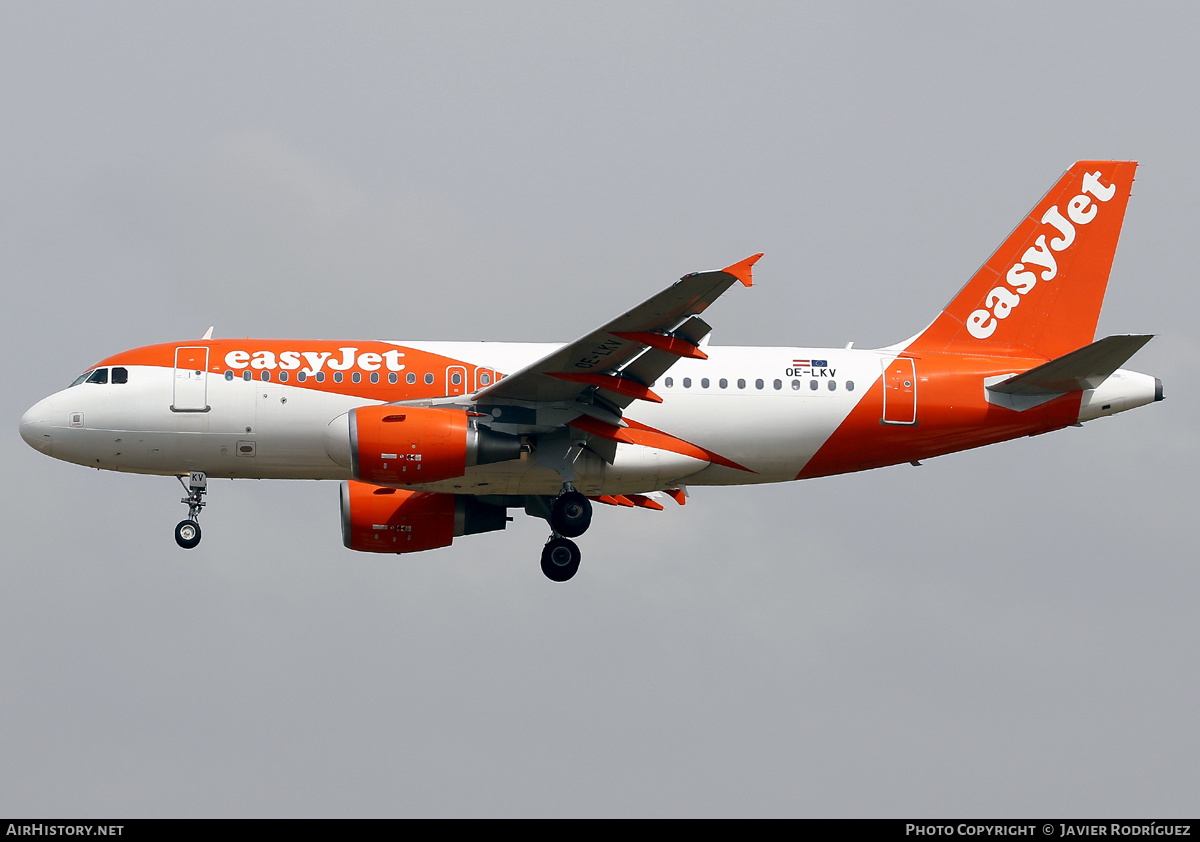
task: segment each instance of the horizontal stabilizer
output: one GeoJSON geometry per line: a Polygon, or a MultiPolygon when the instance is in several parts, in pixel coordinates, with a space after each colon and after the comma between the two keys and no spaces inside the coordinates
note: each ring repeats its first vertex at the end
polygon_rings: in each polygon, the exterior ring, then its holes
{"type": "Polygon", "coordinates": [[[1038,396],[1095,389],[1152,339],[1153,335],[1113,335],[1097,341],[1037,367],[987,387],[991,391],[1015,395],[1038,396]]]}

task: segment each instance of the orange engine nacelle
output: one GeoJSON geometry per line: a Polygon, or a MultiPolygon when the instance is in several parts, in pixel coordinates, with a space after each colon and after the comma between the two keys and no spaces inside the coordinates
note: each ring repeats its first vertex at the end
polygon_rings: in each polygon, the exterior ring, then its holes
{"type": "Polygon", "coordinates": [[[479,424],[463,410],[387,405],[357,407],[331,422],[326,437],[326,452],[338,463],[350,468],[355,479],[381,485],[408,485],[433,482],[463,476],[468,467],[519,458],[521,450],[520,438],[495,432],[479,424]]]}
{"type": "Polygon", "coordinates": [[[364,483],[351,481],[341,483],[341,511],[343,542],[346,547],[357,551],[391,553],[408,553],[450,546],[454,537],[504,529],[508,520],[505,508],[482,503],[469,496],[412,491],[374,486],[364,483]]]}

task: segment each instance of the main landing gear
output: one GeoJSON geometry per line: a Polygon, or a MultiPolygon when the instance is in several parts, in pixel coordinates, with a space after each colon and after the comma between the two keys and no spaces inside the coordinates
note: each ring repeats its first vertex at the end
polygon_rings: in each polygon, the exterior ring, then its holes
{"type": "Polygon", "coordinates": [[[592,514],[591,503],[585,495],[575,490],[568,484],[564,484],[564,489],[551,506],[548,520],[553,531],[541,553],[541,565],[543,573],[552,581],[565,582],[574,576],[578,569],[582,554],[575,542],[569,539],[582,535],[590,525],[592,514]]]}
{"type": "Polygon", "coordinates": [[[555,500],[551,508],[550,525],[555,532],[567,538],[579,537],[589,528],[592,515],[591,503],[586,496],[567,485],[564,490],[555,500]]]}
{"type": "Polygon", "coordinates": [[[574,576],[578,569],[581,558],[581,553],[576,543],[567,538],[552,536],[544,546],[541,556],[541,565],[543,573],[551,580],[557,582],[565,582],[574,576]]]}
{"type": "Polygon", "coordinates": [[[186,549],[192,549],[200,543],[201,537],[201,530],[197,520],[201,510],[206,504],[203,499],[207,489],[207,478],[205,473],[200,471],[194,471],[189,474],[187,484],[182,476],[177,477],[187,493],[186,497],[182,498],[181,502],[188,505],[188,518],[180,522],[175,529],[175,540],[180,547],[186,549]]]}

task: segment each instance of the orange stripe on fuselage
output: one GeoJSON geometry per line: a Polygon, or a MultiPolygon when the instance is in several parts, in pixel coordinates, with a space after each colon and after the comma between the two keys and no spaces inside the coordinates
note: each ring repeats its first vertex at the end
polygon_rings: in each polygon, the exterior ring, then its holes
{"type": "Polygon", "coordinates": [[[847,417],[800,472],[796,479],[812,478],[903,463],[1062,428],[1077,422],[1082,392],[1070,393],[1021,412],[987,402],[983,378],[1022,371],[1040,364],[1043,360],[990,357],[965,357],[927,353],[918,355],[901,354],[914,359],[916,374],[916,424],[883,424],[884,379],[881,373],[847,417]]]}
{"type": "Polygon", "coordinates": [[[93,366],[150,366],[174,369],[176,347],[209,348],[208,374],[219,374],[232,370],[237,379],[250,370],[254,382],[261,382],[263,371],[270,374],[269,383],[388,402],[470,393],[486,385],[477,382],[480,375],[487,373],[489,383],[501,376],[490,367],[385,342],[370,341],[221,339],[202,341],[167,343],[140,347],[110,356],[93,366]],[[451,382],[451,369],[460,368],[463,382],[457,386],[451,382]],[[416,374],[416,383],[406,383],[406,374],[416,374]],[[388,383],[388,374],[397,374],[396,384],[388,383]],[[433,383],[425,383],[425,374],[433,374],[433,383]],[[335,383],[334,374],[340,371],[343,381],[335,383]],[[371,383],[371,373],[378,374],[379,383],[371,383]],[[322,383],[315,378],[318,371],[325,375],[322,383]],[[360,382],[353,382],[354,373],[359,374],[360,382]],[[302,372],[306,375],[302,382],[297,376],[302,372]],[[287,381],[279,379],[286,371],[287,381]]]}

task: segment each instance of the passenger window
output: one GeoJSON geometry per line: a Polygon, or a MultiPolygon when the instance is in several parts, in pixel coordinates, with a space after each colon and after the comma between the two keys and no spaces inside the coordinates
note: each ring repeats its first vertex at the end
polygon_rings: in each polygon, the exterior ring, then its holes
{"type": "Polygon", "coordinates": [[[361,382],[361,373],[357,371],[352,373],[351,378],[352,382],[357,384],[361,382]]]}
{"type": "Polygon", "coordinates": [[[303,371],[299,371],[297,374],[297,381],[302,383],[307,381],[307,374],[303,371]]]}
{"type": "Polygon", "coordinates": [[[710,385],[710,380],[707,378],[703,378],[701,381],[701,387],[707,389],[710,385]]]}
{"type": "Polygon", "coordinates": [[[818,389],[819,385],[817,380],[810,380],[810,389],[814,391],[818,389]]]}
{"type": "Polygon", "coordinates": [[[245,381],[252,381],[252,372],[248,369],[244,370],[242,376],[245,381]]]}
{"type": "Polygon", "coordinates": [[[408,372],[406,375],[406,383],[411,385],[416,383],[416,374],[413,372],[408,372]]]}
{"type": "MultiPolygon", "coordinates": [[[[127,383],[128,377],[128,372],[126,368],[122,367],[114,367],[112,370],[112,383],[117,384],[123,384],[127,383]]],[[[226,379],[232,379],[230,377],[226,379]]]]}
{"type": "Polygon", "coordinates": [[[378,372],[372,372],[370,376],[370,382],[373,384],[377,384],[379,381],[379,376],[378,372]]]}
{"type": "Polygon", "coordinates": [[[316,382],[320,383],[324,382],[325,378],[325,373],[322,371],[318,371],[315,376],[316,382]]]}
{"type": "Polygon", "coordinates": [[[798,390],[801,388],[801,384],[799,380],[793,380],[791,383],[793,390],[798,390]]]}
{"type": "Polygon", "coordinates": [[[458,372],[456,372],[451,375],[451,383],[456,386],[461,384],[462,380],[462,375],[458,372]]]}
{"type": "Polygon", "coordinates": [[[756,379],[755,383],[756,389],[762,390],[765,384],[763,379],[756,379]]]}
{"type": "Polygon", "coordinates": [[[226,370],[224,376],[227,381],[231,381],[235,378],[232,370],[226,370]]]}
{"type": "Polygon", "coordinates": [[[782,390],[782,381],[776,378],[773,382],[773,388],[776,390],[782,390]]]}
{"type": "Polygon", "coordinates": [[[432,385],[434,381],[434,375],[431,373],[426,373],[424,376],[424,381],[426,385],[432,385]]]}
{"type": "Polygon", "coordinates": [[[266,382],[270,381],[271,377],[269,371],[263,370],[260,375],[261,381],[266,382]]]}
{"type": "Polygon", "coordinates": [[[282,370],[279,374],[279,382],[287,382],[289,378],[288,372],[286,370],[282,370]]]}
{"type": "Polygon", "coordinates": [[[728,386],[728,380],[724,378],[719,379],[719,387],[722,389],[726,389],[728,386]]]}
{"type": "Polygon", "coordinates": [[[745,379],[738,379],[737,384],[738,389],[746,389],[746,383],[745,379]]]}
{"type": "Polygon", "coordinates": [[[334,383],[341,383],[343,380],[343,373],[340,371],[336,371],[333,376],[334,383]]]}
{"type": "Polygon", "coordinates": [[[682,382],[683,388],[690,388],[692,382],[690,378],[683,378],[682,382]]]}
{"type": "Polygon", "coordinates": [[[391,384],[396,384],[398,381],[398,374],[394,372],[390,372],[388,376],[388,382],[391,384]]]}
{"type": "Polygon", "coordinates": [[[831,380],[827,382],[829,391],[836,391],[836,381],[831,380]]]}
{"type": "Polygon", "coordinates": [[[108,368],[98,368],[86,380],[87,383],[100,384],[108,384],[108,368]]]}
{"type": "Polygon", "coordinates": [[[854,385],[853,381],[846,381],[845,386],[846,391],[854,391],[854,385]]]}
{"type": "Polygon", "coordinates": [[[485,386],[489,385],[491,381],[491,377],[488,373],[484,372],[479,375],[479,381],[480,385],[485,386]]]}
{"type": "Polygon", "coordinates": [[[666,387],[669,388],[673,387],[673,378],[667,377],[664,382],[666,387]]]}

